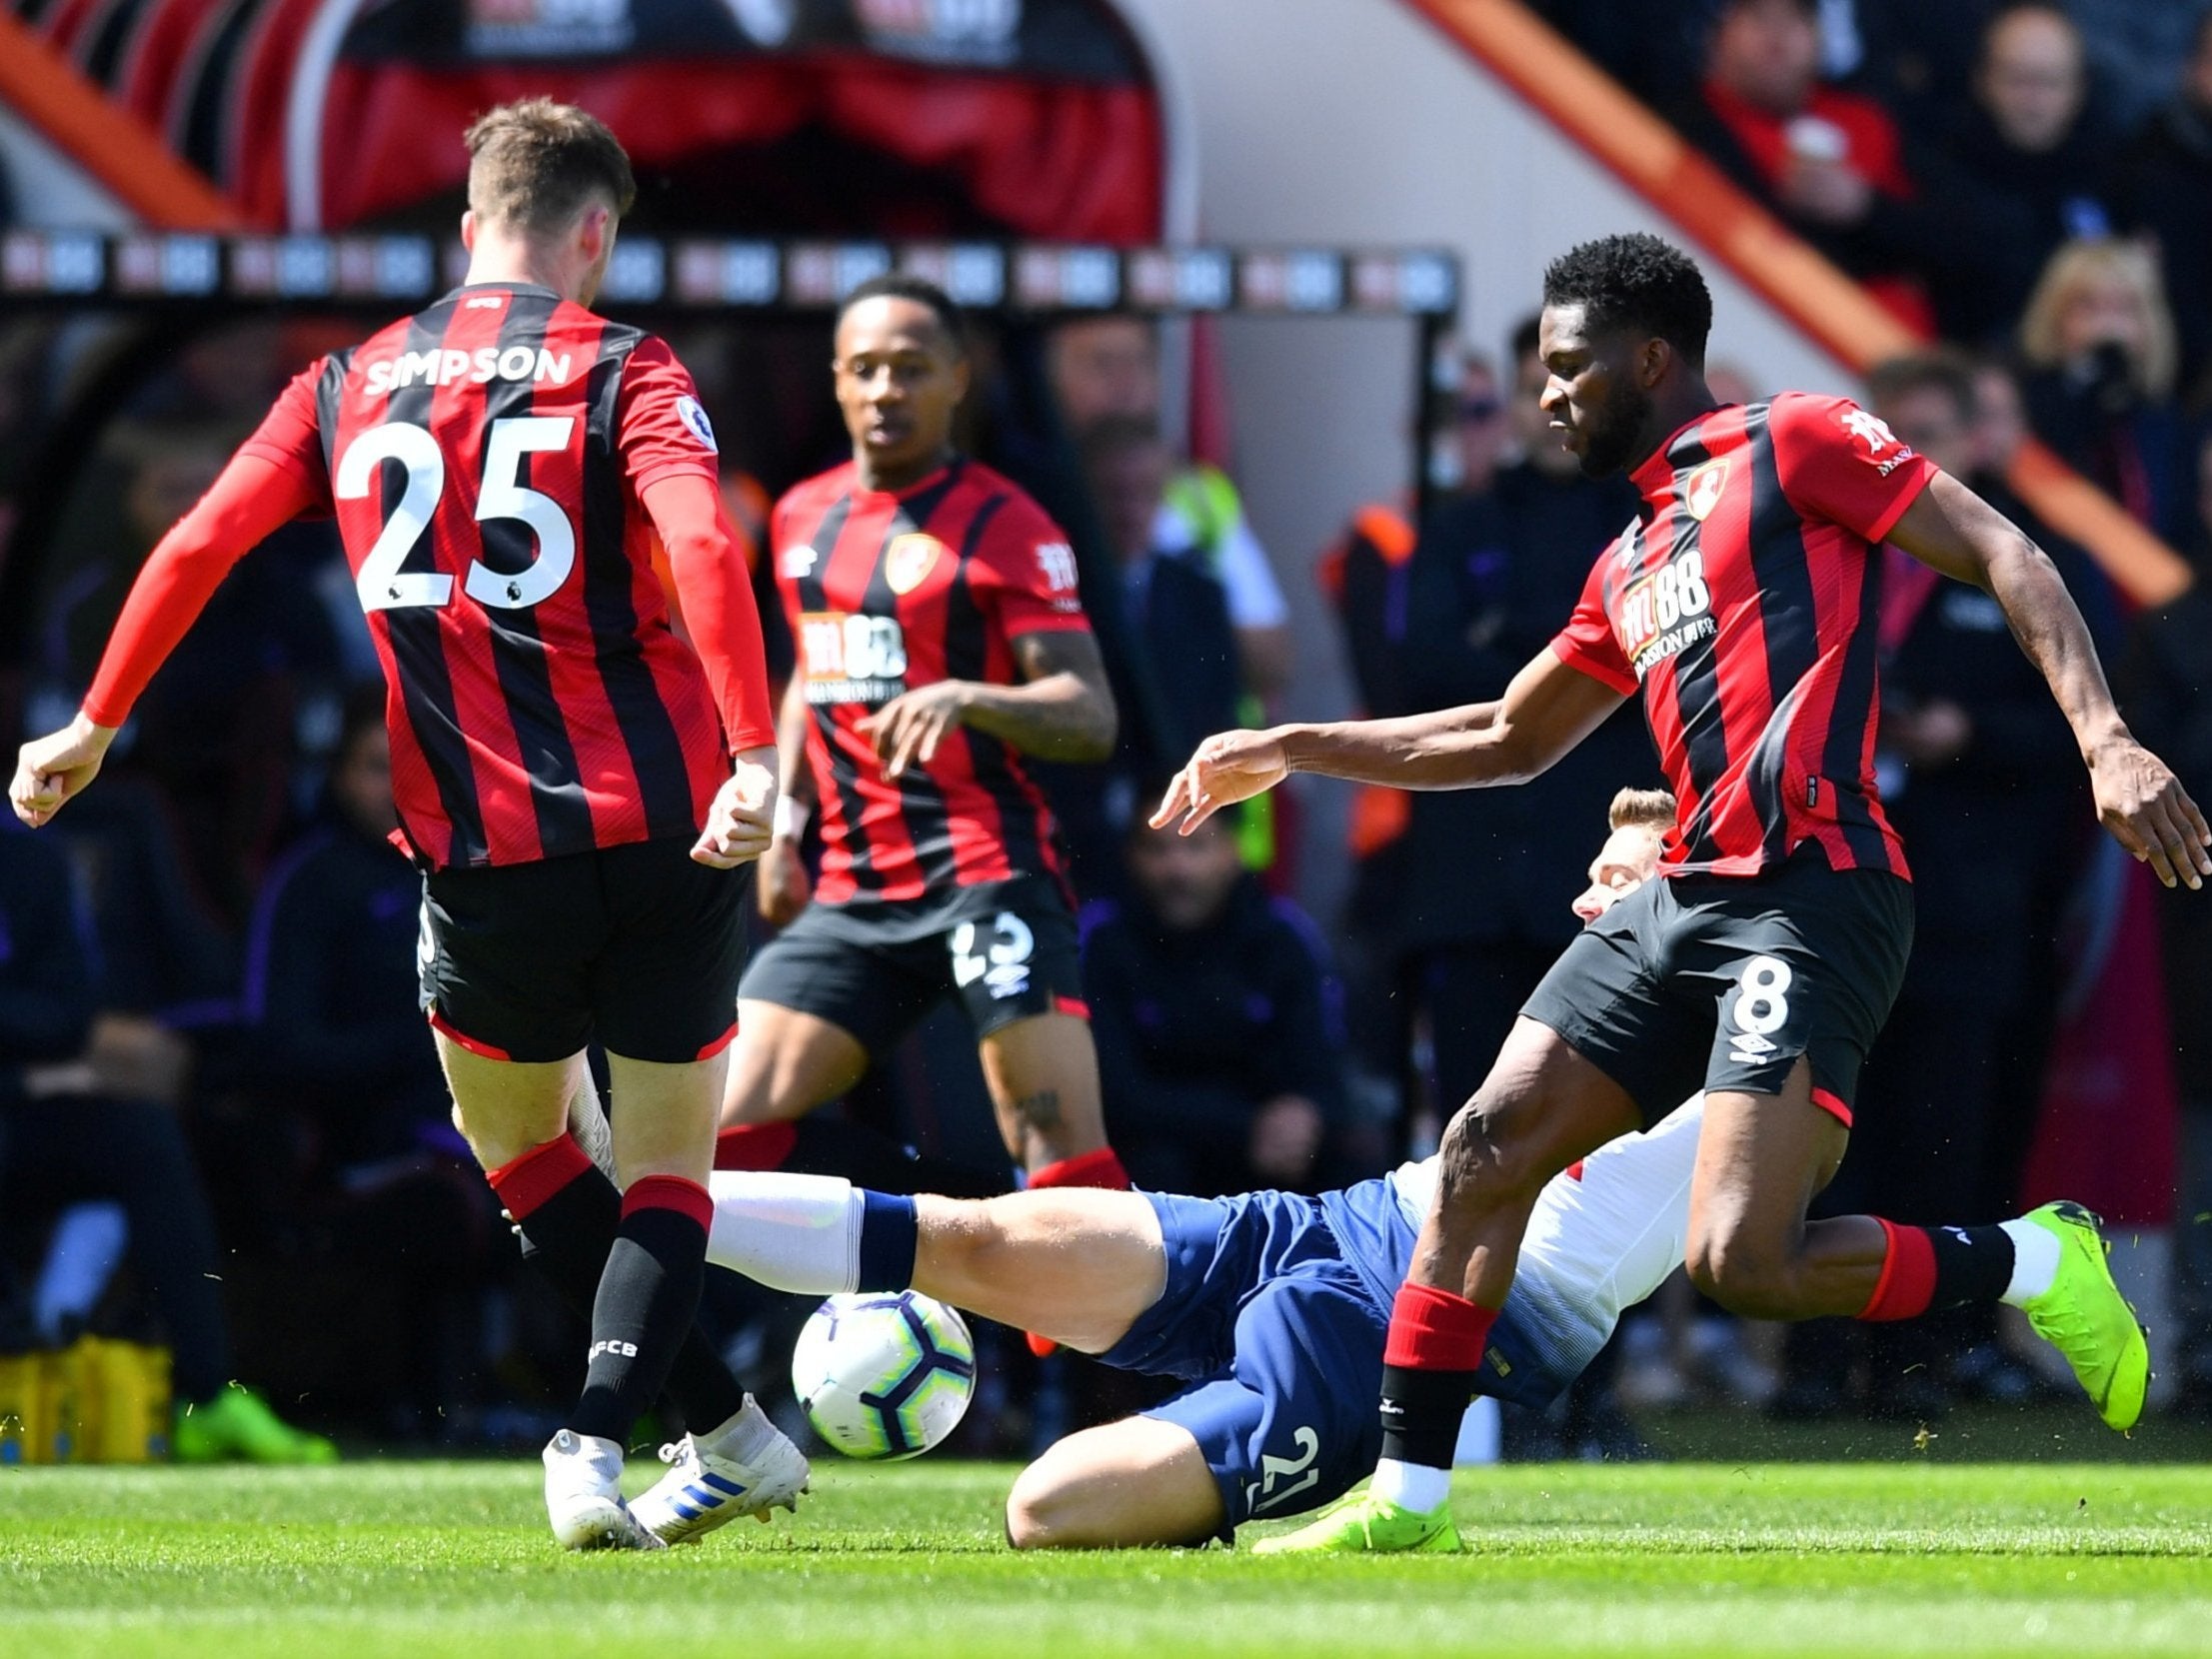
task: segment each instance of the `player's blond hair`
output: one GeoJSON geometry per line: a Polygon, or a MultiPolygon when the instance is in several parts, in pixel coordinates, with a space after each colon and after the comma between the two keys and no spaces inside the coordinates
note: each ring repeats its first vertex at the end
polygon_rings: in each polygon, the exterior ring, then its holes
{"type": "Polygon", "coordinates": [[[1674,796],[1665,790],[1641,788],[1623,788],[1613,797],[1608,810],[1609,829],[1616,831],[1632,828],[1643,828],[1662,832],[1672,826],[1676,818],[1677,805],[1674,796]]]}
{"type": "Polygon", "coordinates": [[[628,212],[636,200],[636,184],[627,153],[605,124],[581,109],[538,96],[497,107],[478,117],[464,135],[471,159],[467,190],[469,207],[481,221],[527,236],[562,231],[598,194],[610,198],[618,216],[628,212]]]}

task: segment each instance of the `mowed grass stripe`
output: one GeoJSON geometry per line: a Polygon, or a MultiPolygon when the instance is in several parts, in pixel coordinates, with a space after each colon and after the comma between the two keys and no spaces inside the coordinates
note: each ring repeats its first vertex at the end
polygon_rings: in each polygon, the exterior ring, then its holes
{"type": "Polygon", "coordinates": [[[0,1649],[27,1654],[296,1655],[660,1655],[807,1642],[845,1653],[1083,1654],[1615,1653],[2203,1654],[2212,1641],[2212,1470],[2153,1466],[1522,1466],[1461,1476],[1457,1512],[1480,1553],[1460,1560],[1264,1560],[1218,1551],[1044,1558],[1012,1555],[999,1541],[999,1506],[1012,1471],[972,1465],[826,1466],[798,1522],[739,1523],[700,1548],[654,1557],[566,1557],[543,1537],[534,1464],[382,1463],[302,1471],[32,1470],[0,1475],[0,1649]]]}

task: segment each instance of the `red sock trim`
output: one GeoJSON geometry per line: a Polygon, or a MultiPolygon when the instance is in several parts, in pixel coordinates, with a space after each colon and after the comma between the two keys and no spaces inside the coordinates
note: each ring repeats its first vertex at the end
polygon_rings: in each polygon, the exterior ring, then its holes
{"type": "Polygon", "coordinates": [[[781,1168],[794,1148],[798,1133],[796,1123],[778,1122],[765,1124],[731,1126],[720,1131],[717,1138],[713,1168],[728,1171],[763,1171],[781,1168]]]}
{"type": "Polygon", "coordinates": [[[636,1212],[651,1208],[667,1209],[689,1216],[705,1231],[710,1228],[714,1212],[713,1199],[707,1189],[697,1182],[675,1175],[647,1175],[633,1182],[623,1196],[622,1215],[626,1220],[636,1212]]]}
{"type": "Polygon", "coordinates": [[[1876,1217],[1884,1233],[1886,1248],[1880,1276],[1866,1306],[1855,1316],[1861,1321],[1886,1322],[1913,1318],[1925,1313],[1933,1297],[1936,1274],[1934,1249],[1926,1229],[1914,1226],[1900,1226],[1876,1217]]]}
{"type": "Polygon", "coordinates": [[[1109,1146],[1051,1163],[1027,1174],[1027,1184],[1030,1188],[1061,1187],[1086,1187],[1125,1190],[1132,1186],[1129,1177],[1117,1155],[1109,1146]]]}
{"type": "Polygon", "coordinates": [[[1832,1114],[1847,1128],[1853,1127],[1853,1113],[1851,1107],[1830,1090],[1816,1087],[1811,1091],[1811,1100],[1815,1106],[1832,1114]]]}
{"type": "Polygon", "coordinates": [[[506,1164],[488,1172],[487,1180],[509,1213],[520,1223],[576,1179],[594,1169],[591,1158],[571,1136],[565,1133],[526,1152],[506,1164]]]}
{"type": "Polygon", "coordinates": [[[1408,1369],[1471,1372],[1480,1368],[1496,1310],[1483,1307],[1459,1295],[1437,1288],[1408,1282],[1400,1286],[1392,1306],[1384,1358],[1385,1365],[1408,1369]]]}

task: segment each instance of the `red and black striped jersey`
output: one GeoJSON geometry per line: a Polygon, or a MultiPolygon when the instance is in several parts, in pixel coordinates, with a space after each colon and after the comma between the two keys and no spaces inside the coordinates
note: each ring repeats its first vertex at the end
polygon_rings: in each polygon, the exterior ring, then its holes
{"type": "Polygon", "coordinates": [[[907,690],[950,679],[1014,685],[1019,679],[1011,642],[1028,633],[1089,630],[1077,592],[1077,565],[1066,537],[1024,492],[988,467],[964,458],[902,492],[867,490],[850,463],[796,486],[779,502],[771,523],[779,586],[813,717],[807,747],[819,798],[824,853],[816,899],[831,904],[913,900],[1029,873],[1060,874],[1053,818],[1013,748],[975,728],[958,728],[927,764],[891,781],[858,724],[907,690]]]}
{"type": "Polygon", "coordinates": [[[1632,475],[1643,499],[1637,518],[1599,558],[1571,620],[1551,647],[1560,660],[1628,696],[1641,686],[1648,726],[1679,807],[1661,869],[1746,876],[1812,846],[1835,868],[1908,872],[1901,843],[1880,803],[1874,775],[1882,540],[1936,472],[1877,419],[1844,399],[1785,393],[1766,404],[1720,408],[1685,425],[1632,475]]]}
{"type": "Polygon", "coordinates": [[[435,867],[516,863],[646,839],[694,835],[730,767],[717,706],[699,657],[673,633],[641,497],[658,480],[684,473],[716,478],[714,439],[691,379],[665,343],[528,284],[468,285],[351,349],[322,359],[294,380],[242,451],[295,471],[334,517],[387,679],[394,788],[403,828],[419,859],[435,867]]]}

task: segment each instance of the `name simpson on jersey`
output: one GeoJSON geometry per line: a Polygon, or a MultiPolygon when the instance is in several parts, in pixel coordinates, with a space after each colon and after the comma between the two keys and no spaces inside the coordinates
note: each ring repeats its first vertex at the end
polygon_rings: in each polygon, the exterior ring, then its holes
{"type": "Polygon", "coordinates": [[[372,396],[383,396],[419,384],[437,386],[456,383],[485,384],[493,380],[567,383],[572,377],[573,353],[554,354],[546,349],[517,345],[505,349],[486,347],[470,352],[450,348],[404,354],[394,359],[369,365],[365,374],[365,391],[372,396]]]}

